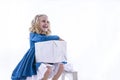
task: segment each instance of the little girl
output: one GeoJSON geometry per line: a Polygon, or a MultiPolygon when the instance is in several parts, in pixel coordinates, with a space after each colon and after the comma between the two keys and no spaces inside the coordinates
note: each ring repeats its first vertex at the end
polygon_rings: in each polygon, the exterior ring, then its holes
{"type": "Polygon", "coordinates": [[[35,43],[38,42],[53,40],[62,40],[59,36],[55,35],[50,35],[51,32],[50,27],[50,21],[49,23],[47,15],[42,14],[40,15],[36,15],[33,21],[32,22],[32,26],[30,28],[30,48],[26,53],[22,59],[16,67],[13,72],[11,78],[13,80],[48,80],[48,78],[52,78],[52,80],[58,80],[58,79],[63,71],[64,69],[64,64],[68,63],[67,62],[55,63],[36,63],[35,58],[35,43]]]}

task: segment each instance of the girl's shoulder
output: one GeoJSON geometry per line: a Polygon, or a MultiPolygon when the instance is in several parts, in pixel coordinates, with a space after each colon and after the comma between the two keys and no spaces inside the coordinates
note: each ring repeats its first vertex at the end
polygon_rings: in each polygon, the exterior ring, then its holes
{"type": "Polygon", "coordinates": [[[46,36],[43,34],[39,34],[34,32],[30,32],[30,36],[46,36]]]}
{"type": "Polygon", "coordinates": [[[30,32],[30,35],[36,35],[36,33],[34,32],[30,32]]]}
{"type": "Polygon", "coordinates": [[[30,35],[41,35],[34,32],[30,32],[30,35]]]}

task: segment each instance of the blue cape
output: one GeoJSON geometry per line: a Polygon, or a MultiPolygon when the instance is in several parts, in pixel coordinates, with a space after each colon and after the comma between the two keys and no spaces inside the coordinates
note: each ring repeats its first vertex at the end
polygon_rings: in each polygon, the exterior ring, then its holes
{"type": "Polygon", "coordinates": [[[30,35],[30,48],[25,54],[21,60],[13,71],[11,78],[13,80],[26,80],[27,77],[29,76],[29,77],[33,75],[36,75],[37,74],[37,70],[41,63],[36,63],[35,58],[35,44],[34,46],[35,42],[39,42],[51,40],[59,40],[59,37],[56,35],[51,35],[47,36],[43,34],[39,34],[31,32],[30,35]]]}

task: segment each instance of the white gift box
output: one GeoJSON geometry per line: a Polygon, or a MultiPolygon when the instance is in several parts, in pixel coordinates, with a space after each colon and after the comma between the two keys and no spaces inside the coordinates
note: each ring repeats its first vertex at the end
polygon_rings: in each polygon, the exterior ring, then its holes
{"type": "Polygon", "coordinates": [[[66,58],[66,54],[67,50],[65,49],[67,49],[66,42],[64,41],[53,40],[49,41],[39,42],[35,43],[35,52],[36,62],[40,62],[51,63],[55,63],[62,62],[68,60],[66,58]]]}

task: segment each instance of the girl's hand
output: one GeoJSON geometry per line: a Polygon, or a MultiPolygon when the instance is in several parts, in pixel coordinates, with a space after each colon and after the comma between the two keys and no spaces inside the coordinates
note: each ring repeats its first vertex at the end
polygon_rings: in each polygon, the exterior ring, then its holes
{"type": "Polygon", "coordinates": [[[59,40],[61,41],[65,41],[64,40],[60,38],[59,40]]]}

